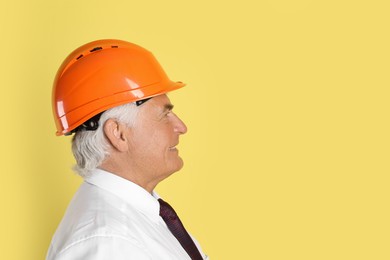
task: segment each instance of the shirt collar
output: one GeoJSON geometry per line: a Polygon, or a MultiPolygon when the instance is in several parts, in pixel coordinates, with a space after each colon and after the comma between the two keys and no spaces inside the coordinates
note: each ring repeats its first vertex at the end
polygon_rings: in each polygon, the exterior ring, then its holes
{"type": "Polygon", "coordinates": [[[117,196],[138,210],[145,215],[157,221],[159,220],[160,205],[157,199],[160,198],[158,194],[153,191],[151,194],[144,189],[138,185],[130,181],[112,173],[100,169],[96,169],[92,171],[89,177],[85,178],[86,182],[96,186],[109,192],[117,196]]]}

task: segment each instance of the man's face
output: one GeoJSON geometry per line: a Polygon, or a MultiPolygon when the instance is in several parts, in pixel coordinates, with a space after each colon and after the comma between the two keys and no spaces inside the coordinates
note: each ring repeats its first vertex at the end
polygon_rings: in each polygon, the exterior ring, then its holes
{"type": "Polygon", "coordinates": [[[179,142],[179,136],[187,131],[186,125],[172,112],[173,106],[168,97],[164,94],[152,98],[140,106],[138,117],[134,126],[130,128],[128,133],[130,149],[129,154],[132,166],[141,174],[145,174],[153,180],[160,181],[175,172],[181,169],[183,165],[183,161],[179,156],[177,146],[179,142]]]}

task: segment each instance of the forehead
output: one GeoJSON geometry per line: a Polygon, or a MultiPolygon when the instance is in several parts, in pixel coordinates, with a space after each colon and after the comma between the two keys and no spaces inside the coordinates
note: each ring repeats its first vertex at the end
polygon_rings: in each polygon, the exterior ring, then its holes
{"type": "Polygon", "coordinates": [[[165,109],[167,105],[168,106],[173,104],[171,102],[170,100],[166,94],[164,94],[151,98],[151,100],[150,105],[158,108],[165,109]]]}
{"type": "Polygon", "coordinates": [[[170,110],[174,107],[173,106],[170,100],[166,94],[163,94],[152,98],[148,101],[141,105],[141,110],[142,110],[149,114],[156,114],[158,115],[166,111],[166,110],[170,110]]]}

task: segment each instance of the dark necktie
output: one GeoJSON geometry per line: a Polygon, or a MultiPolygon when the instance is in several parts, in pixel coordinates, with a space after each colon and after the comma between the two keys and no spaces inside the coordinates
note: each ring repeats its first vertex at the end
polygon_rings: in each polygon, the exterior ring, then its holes
{"type": "Polygon", "coordinates": [[[200,253],[189,234],[188,234],[179,218],[173,208],[166,202],[161,199],[158,199],[160,206],[160,215],[163,219],[167,225],[172,234],[176,237],[179,242],[191,258],[193,260],[202,260],[203,258],[200,253]]]}

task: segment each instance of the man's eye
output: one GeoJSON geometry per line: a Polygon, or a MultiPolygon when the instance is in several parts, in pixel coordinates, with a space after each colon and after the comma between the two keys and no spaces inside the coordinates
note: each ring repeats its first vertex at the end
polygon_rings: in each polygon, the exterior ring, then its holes
{"type": "Polygon", "coordinates": [[[171,112],[172,111],[168,111],[164,113],[163,113],[161,118],[165,118],[170,116],[171,112]]]}

